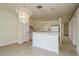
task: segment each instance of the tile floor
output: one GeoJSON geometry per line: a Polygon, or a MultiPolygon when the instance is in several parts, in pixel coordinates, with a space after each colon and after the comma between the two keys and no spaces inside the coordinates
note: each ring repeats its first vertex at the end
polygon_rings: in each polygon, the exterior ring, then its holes
{"type": "Polygon", "coordinates": [[[72,44],[71,45],[68,39],[69,38],[64,38],[64,40],[63,40],[61,45],[60,46],[60,53],[58,54],[55,53],[50,51],[39,48],[35,47],[32,47],[32,43],[30,42],[28,42],[21,44],[16,43],[14,44],[1,47],[0,48],[0,56],[76,56],[77,55],[75,51],[75,49],[72,44]]]}
{"type": "Polygon", "coordinates": [[[62,42],[60,46],[60,54],[66,56],[77,56],[76,50],[73,46],[69,39],[67,38],[69,37],[64,37],[62,40],[62,42]]]}

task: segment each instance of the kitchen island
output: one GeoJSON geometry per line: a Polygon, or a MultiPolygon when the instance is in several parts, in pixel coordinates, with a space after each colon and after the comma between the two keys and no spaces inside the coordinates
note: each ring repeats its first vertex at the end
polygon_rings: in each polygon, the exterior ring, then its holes
{"type": "Polygon", "coordinates": [[[41,48],[54,52],[59,53],[59,44],[58,40],[59,42],[58,36],[59,38],[58,32],[33,32],[32,35],[32,45],[33,47],[37,47],[41,48]]]}

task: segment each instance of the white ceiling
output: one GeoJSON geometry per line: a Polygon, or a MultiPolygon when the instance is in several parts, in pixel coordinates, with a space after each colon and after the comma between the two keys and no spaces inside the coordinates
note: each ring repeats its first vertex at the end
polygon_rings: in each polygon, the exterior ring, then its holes
{"type": "MultiPolygon", "coordinates": [[[[26,4],[26,8],[30,10],[32,14],[31,17],[33,19],[37,20],[38,19],[51,20],[55,20],[59,18],[60,16],[64,19],[62,20],[68,21],[76,9],[78,5],[79,4],[76,4],[72,3],[74,4],[70,3],[26,3],[25,6],[26,4]],[[41,6],[44,8],[38,9],[35,7],[39,5],[43,5],[41,6]],[[52,9],[53,8],[55,9],[52,9]]],[[[23,7],[23,6],[22,2],[21,4],[19,3],[12,3],[6,4],[8,3],[4,4],[6,3],[2,4],[4,3],[0,3],[0,8],[3,9],[14,12],[15,14],[16,12],[16,8],[23,7]]]]}

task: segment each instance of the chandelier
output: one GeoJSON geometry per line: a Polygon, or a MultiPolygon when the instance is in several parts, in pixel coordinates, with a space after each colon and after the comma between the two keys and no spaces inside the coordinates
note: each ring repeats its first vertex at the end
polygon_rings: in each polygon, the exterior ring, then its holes
{"type": "Polygon", "coordinates": [[[19,8],[18,7],[16,11],[18,15],[19,20],[20,18],[22,22],[23,21],[25,21],[23,20],[28,21],[31,15],[31,12],[27,9],[26,8],[24,3],[23,6],[24,7],[19,8]]]}

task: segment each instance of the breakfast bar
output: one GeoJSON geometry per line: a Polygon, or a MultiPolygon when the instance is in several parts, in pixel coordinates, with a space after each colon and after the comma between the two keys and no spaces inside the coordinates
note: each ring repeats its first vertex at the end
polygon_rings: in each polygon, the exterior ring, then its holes
{"type": "Polygon", "coordinates": [[[59,42],[58,35],[59,37],[58,32],[33,32],[32,34],[33,36],[32,37],[33,41],[32,39],[32,45],[33,47],[37,47],[48,50],[54,52],[59,53],[59,44],[58,40],[59,42]]]}

